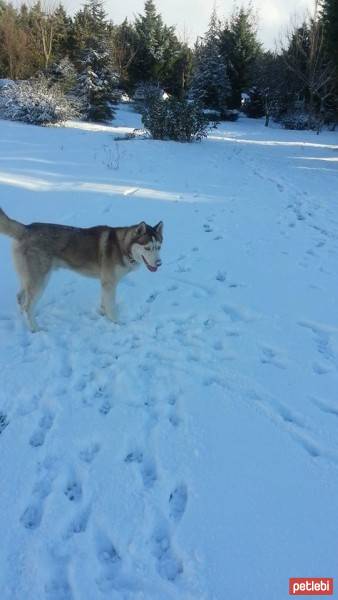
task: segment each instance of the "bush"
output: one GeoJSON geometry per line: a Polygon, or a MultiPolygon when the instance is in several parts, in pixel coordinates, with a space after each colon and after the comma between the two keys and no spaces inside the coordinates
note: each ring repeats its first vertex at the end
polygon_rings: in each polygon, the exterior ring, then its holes
{"type": "Polygon", "coordinates": [[[278,120],[285,129],[296,130],[303,130],[314,129],[316,128],[312,122],[311,124],[311,120],[308,114],[304,112],[289,112],[282,117],[278,120]]]}
{"type": "Polygon", "coordinates": [[[68,98],[63,94],[58,86],[49,84],[48,80],[44,78],[17,82],[2,88],[0,92],[0,116],[3,118],[17,121],[21,121],[32,124],[45,125],[64,121],[79,116],[80,112],[80,104],[74,99],[68,98]]]}
{"type": "Polygon", "coordinates": [[[238,120],[239,116],[239,114],[238,110],[234,109],[223,109],[221,112],[221,121],[230,121],[234,122],[238,120]]]}
{"type": "Polygon", "coordinates": [[[144,109],[142,115],[142,121],[145,127],[154,139],[168,139],[182,142],[201,141],[202,138],[207,137],[207,126],[208,120],[205,116],[199,104],[185,100],[179,100],[173,97],[166,100],[159,98],[154,98],[144,109]]]}

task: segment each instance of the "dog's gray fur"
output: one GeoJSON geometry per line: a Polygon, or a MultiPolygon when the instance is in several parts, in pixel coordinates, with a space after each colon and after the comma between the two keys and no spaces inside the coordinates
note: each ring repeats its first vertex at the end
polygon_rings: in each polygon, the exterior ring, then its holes
{"type": "Polygon", "coordinates": [[[156,271],[161,263],[159,253],[163,238],[163,223],[159,222],[154,228],[144,222],[128,227],[119,227],[99,226],[88,228],[82,228],[44,223],[33,223],[28,226],[9,218],[0,207],[0,232],[14,238],[13,252],[15,265],[21,282],[21,288],[17,296],[19,305],[32,332],[37,331],[38,327],[33,314],[34,307],[45,286],[52,271],[61,267],[67,268],[88,276],[100,279],[102,288],[101,305],[101,313],[111,320],[116,322],[115,291],[120,279],[143,263],[152,271],[156,271]]]}

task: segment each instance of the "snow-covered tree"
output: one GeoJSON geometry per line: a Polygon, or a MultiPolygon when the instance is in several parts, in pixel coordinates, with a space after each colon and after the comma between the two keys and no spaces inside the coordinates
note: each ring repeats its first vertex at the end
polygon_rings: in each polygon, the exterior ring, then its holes
{"type": "Polygon", "coordinates": [[[113,105],[113,92],[118,83],[116,74],[112,65],[110,26],[107,20],[100,0],[90,0],[75,17],[75,29],[77,33],[78,57],[77,63],[79,74],[76,90],[84,105],[86,118],[90,120],[105,121],[112,119],[114,114],[113,105]]]}
{"type": "Polygon", "coordinates": [[[225,62],[220,50],[220,26],[215,10],[211,17],[208,30],[204,37],[197,42],[195,50],[195,66],[192,79],[191,90],[192,96],[204,105],[205,107],[221,111],[226,108],[228,99],[231,93],[231,87],[227,72],[225,62]]]}
{"type": "Polygon", "coordinates": [[[157,10],[153,0],[145,0],[144,13],[137,16],[134,25],[133,45],[134,55],[128,67],[128,76],[132,88],[142,82],[150,82],[165,87],[169,92],[180,95],[185,88],[190,66],[190,52],[186,45],[180,42],[175,32],[175,28],[165,25],[161,15],[157,10]]]}
{"type": "Polygon", "coordinates": [[[118,77],[111,68],[110,59],[110,54],[103,48],[96,47],[96,49],[90,48],[82,52],[81,69],[76,88],[76,93],[83,103],[85,116],[88,120],[99,121],[107,121],[113,118],[114,114],[113,103],[114,105],[113,93],[118,83],[118,77]]]}
{"type": "Polygon", "coordinates": [[[254,84],[253,77],[253,69],[255,62],[261,51],[261,45],[258,41],[257,34],[256,18],[251,5],[249,4],[248,8],[235,8],[229,20],[222,29],[221,36],[221,51],[228,68],[228,72],[232,88],[231,107],[238,109],[241,105],[241,94],[248,89],[254,84]]]}
{"type": "Polygon", "coordinates": [[[76,83],[77,77],[77,72],[74,65],[67,56],[57,62],[52,64],[47,73],[52,83],[57,84],[65,93],[69,93],[74,87],[76,83]]]}

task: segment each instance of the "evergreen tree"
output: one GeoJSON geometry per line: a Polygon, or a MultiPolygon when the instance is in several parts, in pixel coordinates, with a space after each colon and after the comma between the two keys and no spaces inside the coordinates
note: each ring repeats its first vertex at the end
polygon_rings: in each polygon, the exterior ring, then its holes
{"type": "Polygon", "coordinates": [[[192,68],[192,50],[185,44],[180,43],[177,41],[178,46],[173,54],[168,66],[168,68],[163,77],[163,85],[167,91],[177,97],[182,99],[185,95],[190,83],[192,68]]]}
{"type": "Polygon", "coordinates": [[[54,32],[53,55],[54,61],[59,61],[66,57],[72,55],[74,42],[73,41],[73,32],[72,19],[67,14],[62,4],[60,4],[54,12],[54,32]]]}
{"type": "Polygon", "coordinates": [[[153,0],[146,0],[144,8],[144,14],[137,17],[134,25],[137,38],[137,42],[138,50],[130,70],[131,77],[135,82],[144,81],[146,82],[150,81],[157,82],[159,79],[159,74],[163,53],[164,26],[161,15],[157,13],[153,0]]]}
{"type": "Polygon", "coordinates": [[[275,52],[268,51],[260,54],[255,62],[253,76],[253,80],[258,91],[264,99],[264,109],[266,120],[265,125],[269,126],[270,117],[279,118],[287,109],[290,97],[290,86],[288,80],[289,75],[285,68],[285,63],[282,56],[275,52]]]}
{"type": "Polygon", "coordinates": [[[194,98],[202,103],[205,107],[221,111],[226,108],[227,101],[231,93],[231,87],[223,57],[220,50],[220,24],[215,11],[213,11],[210,21],[208,30],[203,39],[197,42],[195,49],[195,65],[191,87],[191,91],[194,98]]]}
{"type": "Polygon", "coordinates": [[[255,61],[261,51],[261,45],[258,41],[254,14],[250,5],[247,9],[243,7],[235,10],[230,19],[226,24],[221,34],[221,48],[224,58],[229,68],[229,76],[232,87],[232,96],[231,103],[232,107],[237,108],[241,107],[241,93],[251,87],[252,81],[252,74],[255,61]]]}
{"type": "Polygon", "coordinates": [[[50,68],[47,73],[47,75],[50,79],[52,84],[57,84],[59,88],[66,94],[70,93],[74,88],[76,84],[77,80],[77,72],[73,64],[67,56],[58,61],[52,64],[50,68]]]}
{"type": "Polygon", "coordinates": [[[134,28],[126,19],[119,25],[112,28],[112,56],[113,64],[119,78],[122,88],[130,92],[132,91],[132,87],[129,75],[129,69],[137,53],[137,36],[134,28]]]}
{"type": "Polygon", "coordinates": [[[337,0],[322,0],[321,6],[324,31],[325,47],[328,61],[331,61],[334,69],[334,90],[327,104],[328,109],[332,116],[332,122],[335,124],[338,120],[338,4],[337,0]]]}
{"type": "Polygon", "coordinates": [[[334,62],[337,70],[337,78],[338,76],[338,4],[337,0],[322,0],[321,7],[321,13],[324,25],[324,28],[326,47],[329,58],[334,62]]]}
{"type": "Polygon", "coordinates": [[[113,118],[113,91],[117,84],[117,78],[112,63],[111,40],[111,30],[104,11],[101,0],[90,0],[75,17],[74,30],[75,34],[77,63],[79,74],[76,90],[83,103],[87,119],[97,121],[106,121],[113,118]]]}
{"type": "Polygon", "coordinates": [[[161,16],[157,11],[153,0],[145,0],[144,13],[136,18],[134,26],[135,34],[135,55],[129,67],[128,71],[131,84],[135,85],[140,82],[151,82],[159,85],[164,85],[168,80],[172,79],[172,74],[174,65],[179,63],[179,59],[181,48],[176,36],[174,27],[169,27],[164,24],[161,16]]]}
{"type": "Polygon", "coordinates": [[[295,99],[302,101],[308,114],[308,123],[310,128],[318,128],[325,117],[325,113],[334,98],[336,75],[334,66],[325,52],[323,23],[316,12],[313,16],[308,18],[302,25],[290,31],[287,38],[287,46],[283,51],[283,57],[287,72],[287,85],[289,90],[293,91],[295,99]]]}
{"type": "Polygon", "coordinates": [[[113,118],[114,114],[113,107],[113,91],[117,83],[116,78],[110,67],[110,59],[108,54],[103,50],[90,48],[82,53],[81,70],[76,88],[76,92],[83,105],[86,118],[93,121],[107,121],[113,118]]]}

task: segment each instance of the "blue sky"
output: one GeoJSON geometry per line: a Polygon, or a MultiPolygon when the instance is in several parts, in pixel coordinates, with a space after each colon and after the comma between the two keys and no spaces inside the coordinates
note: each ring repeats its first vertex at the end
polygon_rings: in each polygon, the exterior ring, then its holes
{"type": "MultiPolygon", "coordinates": [[[[179,33],[183,35],[184,31],[192,44],[197,35],[201,35],[206,29],[211,11],[215,4],[220,15],[230,15],[234,4],[232,0],[205,0],[156,0],[156,4],[163,16],[166,23],[170,25],[175,24],[179,33]]],[[[267,48],[274,48],[274,41],[279,35],[281,28],[286,27],[292,14],[300,14],[313,6],[313,0],[256,0],[253,5],[259,10],[260,20],[259,36],[267,48]]],[[[143,11],[144,0],[123,0],[123,2],[114,0],[106,0],[105,7],[107,12],[114,22],[119,23],[126,16],[131,18],[136,14],[143,11]]],[[[76,0],[64,0],[64,4],[70,9],[75,10],[79,8],[83,2],[76,0]]]]}

